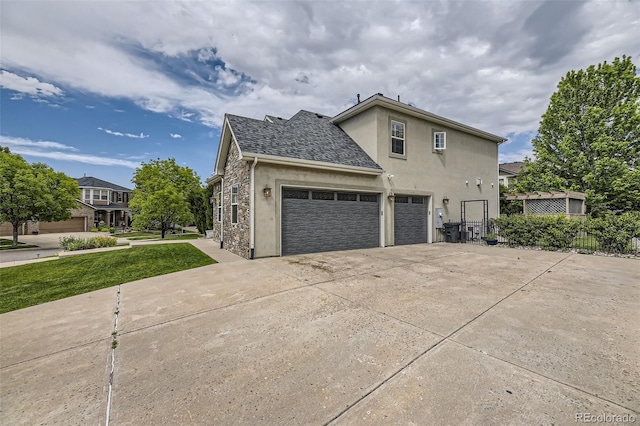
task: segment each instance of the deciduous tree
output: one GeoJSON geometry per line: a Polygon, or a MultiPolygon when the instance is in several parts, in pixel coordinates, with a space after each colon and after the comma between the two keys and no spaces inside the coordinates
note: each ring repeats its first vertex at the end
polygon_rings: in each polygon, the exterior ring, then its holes
{"type": "Polygon", "coordinates": [[[573,190],[587,193],[586,203],[591,212],[607,210],[619,212],[640,209],[640,107],[640,78],[630,57],[624,56],[615,60],[610,64],[606,62],[577,71],[571,71],[559,82],[557,90],[552,96],[547,110],[542,117],[537,136],[532,140],[536,160],[527,160],[526,170],[519,176],[517,186],[520,191],[544,190],[573,190]]]}
{"type": "Polygon", "coordinates": [[[10,222],[13,228],[13,245],[18,245],[18,233],[19,227],[29,220],[40,221],[52,221],[65,220],[71,217],[70,209],[76,207],[76,201],[80,196],[80,190],[77,181],[60,172],[56,172],[50,167],[42,163],[29,164],[19,155],[10,153],[9,149],[0,147],[0,222],[10,222]]]}
{"type": "Polygon", "coordinates": [[[152,160],[148,163],[144,163],[136,170],[133,180],[135,187],[129,206],[133,214],[133,226],[139,228],[155,227],[161,230],[162,239],[167,231],[175,224],[186,225],[194,221],[188,201],[192,196],[200,190],[200,180],[196,173],[190,168],[177,165],[174,158],[164,160],[152,160]]]}

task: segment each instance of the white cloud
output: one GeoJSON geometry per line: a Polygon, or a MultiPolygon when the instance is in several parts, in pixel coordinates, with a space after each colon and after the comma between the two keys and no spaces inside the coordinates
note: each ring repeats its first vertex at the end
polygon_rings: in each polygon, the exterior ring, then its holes
{"type": "Polygon", "coordinates": [[[182,139],[183,137],[179,134],[170,133],[170,137],[174,139],[182,139]]]}
{"type": "Polygon", "coordinates": [[[19,138],[2,135],[0,137],[0,145],[9,147],[12,153],[40,158],[46,158],[50,159],[85,163],[94,165],[115,166],[122,166],[130,168],[135,168],[139,166],[139,162],[122,159],[113,158],[110,156],[103,157],[89,154],[73,153],[77,148],[57,142],[45,141],[34,141],[24,138],[19,138]]]}
{"type": "Polygon", "coordinates": [[[29,139],[23,138],[0,135],[0,145],[9,146],[13,150],[14,147],[32,147],[42,149],[54,149],[72,151],[79,151],[75,147],[56,142],[48,141],[33,141],[29,139]]]}
{"type": "Polygon", "coordinates": [[[350,106],[357,92],[364,98],[379,92],[436,113],[501,135],[534,131],[560,78],[569,70],[583,68],[624,54],[639,56],[637,32],[627,30],[640,26],[640,10],[635,2],[547,2],[463,1],[455,2],[404,2],[400,8],[395,2],[320,2],[242,3],[242,14],[234,2],[155,2],[152,9],[144,2],[41,2],[4,2],[0,63],[9,70],[23,70],[49,83],[44,93],[56,93],[57,86],[68,87],[111,98],[129,100],[150,111],[169,114],[184,121],[198,120],[209,126],[220,126],[225,111],[258,118],[268,113],[288,117],[302,108],[333,115],[350,106]],[[171,68],[143,58],[150,54],[166,59],[185,59],[189,53],[194,64],[211,64],[214,82],[188,82],[176,76],[171,68]],[[253,80],[238,87],[240,72],[253,80]],[[216,69],[216,60],[224,61],[225,67],[216,69]],[[295,82],[298,77],[309,84],[295,82]]]}
{"type": "Polygon", "coordinates": [[[90,105],[86,105],[85,108],[90,109],[95,109],[95,106],[90,105]]]}
{"type": "Polygon", "coordinates": [[[23,77],[5,70],[0,70],[0,86],[10,90],[34,96],[39,96],[52,97],[64,95],[64,92],[59,88],[52,84],[41,81],[33,77],[23,77]]]}
{"type": "Polygon", "coordinates": [[[127,137],[137,139],[144,139],[149,137],[149,135],[145,135],[145,134],[141,132],[140,134],[124,133],[107,129],[101,128],[103,127],[98,127],[98,130],[104,131],[106,133],[114,136],[123,137],[127,137]]]}

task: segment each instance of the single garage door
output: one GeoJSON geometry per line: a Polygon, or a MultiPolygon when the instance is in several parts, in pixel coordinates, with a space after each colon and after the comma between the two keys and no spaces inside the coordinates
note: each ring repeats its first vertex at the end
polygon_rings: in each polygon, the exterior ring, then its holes
{"type": "Polygon", "coordinates": [[[349,192],[336,192],[324,190],[305,190],[285,188],[282,195],[282,224],[281,228],[282,236],[282,254],[286,255],[352,249],[378,247],[380,239],[379,200],[378,194],[349,192]]]}
{"type": "Polygon", "coordinates": [[[407,196],[395,196],[394,201],[394,244],[399,245],[427,243],[427,197],[407,196]]]}
{"type": "Polygon", "coordinates": [[[75,217],[65,221],[51,222],[39,222],[39,233],[43,234],[46,233],[78,232],[82,232],[86,229],[84,229],[85,217],[75,217]]]}

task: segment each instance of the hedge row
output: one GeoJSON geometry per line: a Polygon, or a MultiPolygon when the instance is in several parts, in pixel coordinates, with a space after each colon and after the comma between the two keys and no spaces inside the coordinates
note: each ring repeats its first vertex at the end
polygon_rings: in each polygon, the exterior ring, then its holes
{"type": "Polygon", "coordinates": [[[588,218],[584,221],[573,219],[569,219],[562,215],[539,216],[533,215],[512,215],[493,220],[498,234],[511,245],[538,246],[549,248],[566,249],[571,248],[576,237],[582,232],[595,238],[598,244],[599,250],[612,253],[627,253],[638,249],[632,246],[632,239],[640,239],[640,212],[633,211],[618,215],[609,214],[598,218],[588,218]]]}
{"type": "Polygon", "coordinates": [[[60,238],[61,247],[67,251],[71,251],[82,250],[106,247],[113,247],[117,245],[117,239],[109,236],[99,236],[88,238],[82,238],[70,236],[60,238]]]}

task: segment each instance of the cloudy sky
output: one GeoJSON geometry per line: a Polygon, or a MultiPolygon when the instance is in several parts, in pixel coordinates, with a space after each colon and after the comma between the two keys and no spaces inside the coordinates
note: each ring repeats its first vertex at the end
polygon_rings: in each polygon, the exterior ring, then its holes
{"type": "Polygon", "coordinates": [[[354,103],[358,92],[364,98],[380,92],[434,113],[510,138],[500,149],[501,161],[516,161],[531,153],[530,143],[549,98],[566,72],[627,54],[640,66],[640,2],[636,0],[583,1],[388,1],[240,2],[100,1],[0,1],[0,143],[32,162],[41,161],[74,177],[90,175],[127,186],[139,161],[171,157],[195,170],[203,179],[211,175],[224,112],[262,119],[266,113],[288,118],[301,108],[334,116],[354,103]]]}

